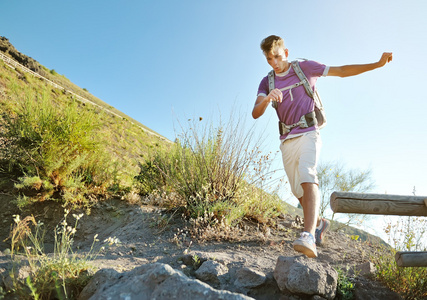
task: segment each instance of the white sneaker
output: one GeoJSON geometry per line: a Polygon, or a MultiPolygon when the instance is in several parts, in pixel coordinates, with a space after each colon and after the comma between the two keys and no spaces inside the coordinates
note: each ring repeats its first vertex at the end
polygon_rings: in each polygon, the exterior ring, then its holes
{"type": "Polygon", "coordinates": [[[302,232],[300,238],[295,241],[294,241],[293,245],[294,249],[295,250],[304,254],[308,257],[313,258],[317,257],[317,252],[316,248],[315,239],[311,233],[307,232],[302,232]]]}

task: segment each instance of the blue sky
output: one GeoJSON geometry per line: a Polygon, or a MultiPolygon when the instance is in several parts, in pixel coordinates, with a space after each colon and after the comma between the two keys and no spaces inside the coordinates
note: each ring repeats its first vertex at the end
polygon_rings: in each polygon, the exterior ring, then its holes
{"type": "Polygon", "coordinates": [[[351,78],[320,78],[317,85],[325,106],[329,125],[322,131],[323,147],[321,157],[323,161],[342,161],[349,168],[364,170],[372,169],[376,187],[373,192],[395,194],[411,194],[415,185],[417,196],[427,195],[427,138],[426,125],[427,101],[424,91],[424,75],[427,65],[425,57],[427,32],[427,2],[423,0],[357,1],[308,0],[304,1],[249,1],[245,0],[191,1],[109,1],[28,1],[0,1],[0,35],[7,37],[18,50],[70,79],[74,83],[89,90],[94,95],[168,138],[175,140],[177,122],[200,117],[217,121],[219,114],[226,117],[234,107],[244,112],[248,128],[255,123],[255,129],[266,136],[266,151],[278,151],[277,117],[271,108],[259,120],[253,120],[250,115],[254,103],[259,82],[270,69],[259,48],[260,41],[271,33],[284,37],[291,59],[301,57],[315,60],[330,66],[376,62],[384,51],[393,51],[393,62],[380,69],[351,78]]]}

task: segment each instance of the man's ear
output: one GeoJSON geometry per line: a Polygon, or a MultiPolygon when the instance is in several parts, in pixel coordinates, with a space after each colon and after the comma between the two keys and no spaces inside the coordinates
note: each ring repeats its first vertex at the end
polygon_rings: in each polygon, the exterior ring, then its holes
{"type": "Polygon", "coordinates": [[[289,51],[286,47],[285,52],[286,59],[287,57],[288,59],[289,51]]]}

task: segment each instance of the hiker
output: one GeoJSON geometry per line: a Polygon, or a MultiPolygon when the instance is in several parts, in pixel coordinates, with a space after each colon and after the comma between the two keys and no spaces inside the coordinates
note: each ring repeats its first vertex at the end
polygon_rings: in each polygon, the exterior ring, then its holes
{"type": "Polygon", "coordinates": [[[321,245],[324,234],[330,225],[328,220],[319,217],[320,200],[318,190],[318,181],[316,168],[322,142],[319,133],[320,121],[324,115],[314,114],[314,109],[318,106],[305,89],[311,87],[315,92],[315,84],[318,78],[324,76],[333,76],[346,77],[356,75],[382,67],[392,60],[392,53],[383,53],[379,61],[375,63],[333,67],[326,66],[317,62],[308,60],[301,61],[296,65],[288,61],[289,50],[285,47],[284,40],[278,36],[272,35],[261,41],[261,49],[266,58],[268,63],[272,68],[270,83],[268,76],[263,78],[259,86],[256,101],[252,113],[253,118],[256,119],[262,116],[270,103],[275,107],[279,119],[280,147],[284,166],[292,192],[299,201],[303,209],[304,219],[304,230],[301,235],[293,244],[295,250],[304,254],[309,257],[317,257],[316,244],[321,245]],[[304,87],[300,78],[305,75],[308,82],[304,87]],[[297,71],[299,67],[303,74],[297,71]]]}

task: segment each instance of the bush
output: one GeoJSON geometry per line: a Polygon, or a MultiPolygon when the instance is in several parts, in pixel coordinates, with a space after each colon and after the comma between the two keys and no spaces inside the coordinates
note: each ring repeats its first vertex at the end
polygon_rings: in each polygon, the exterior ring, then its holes
{"type": "Polygon", "coordinates": [[[183,207],[185,216],[195,219],[204,215],[212,216],[211,224],[224,220],[229,224],[238,224],[244,217],[264,222],[277,215],[284,208],[279,198],[261,190],[271,178],[273,172],[269,171],[272,160],[270,155],[263,155],[260,149],[261,140],[253,137],[252,130],[246,130],[239,120],[232,117],[226,125],[221,124],[217,127],[211,126],[206,126],[193,122],[190,127],[181,134],[172,148],[167,151],[158,151],[141,165],[141,171],[137,178],[142,194],[149,194],[156,190],[166,192],[170,200],[166,205],[170,208],[183,207]]]}
{"type": "Polygon", "coordinates": [[[398,267],[395,261],[395,257],[396,251],[389,248],[381,247],[373,259],[377,269],[377,278],[391,289],[399,294],[405,299],[425,299],[427,296],[427,268],[423,267],[398,267]]]}
{"type": "Polygon", "coordinates": [[[350,278],[346,272],[341,269],[336,269],[337,273],[338,273],[337,290],[337,298],[343,300],[349,300],[354,299],[354,294],[355,286],[353,282],[352,278],[350,278]]]}
{"type": "Polygon", "coordinates": [[[6,143],[5,147],[0,147],[0,156],[9,173],[19,177],[19,182],[16,187],[24,191],[32,190],[37,193],[37,199],[42,200],[53,198],[62,198],[66,194],[71,195],[77,199],[84,202],[83,198],[78,196],[87,193],[89,187],[103,187],[108,180],[109,163],[102,149],[100,140],[97,136],[97,131],[100,125],[97,115],[91,111],[80,109],[75,101],[65,103],[61,105],[57,105],[51,101],[45,93],[34,99],[30,93],[10,114],[4,114],[1,119],[5,129],[0,132],[0,138],[6,143]]]}
{"type": "Polygon", "coordinates": [[[388,286],[392,290],[400,294],[405,299],[425,299],[427,296],[427,268],[423,267],[398,267],[395,261],[395,255],[397,251],[426,251],[427,249],[422,240],[424,236],[427,221],[425,218],[413,217],[399,217],[397,222],[391,222],[386,226],[385,230],[389,237],[389,243],[395,248],[387,247],[382,247],[378,249],[377,253],[373,258],[377,268],[377,278],[388,286]]]}

